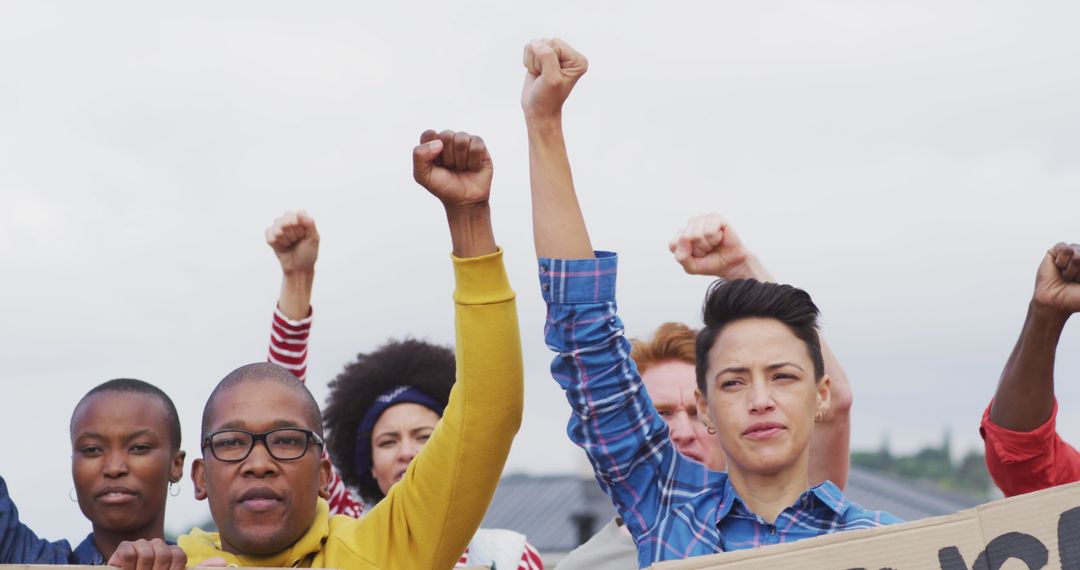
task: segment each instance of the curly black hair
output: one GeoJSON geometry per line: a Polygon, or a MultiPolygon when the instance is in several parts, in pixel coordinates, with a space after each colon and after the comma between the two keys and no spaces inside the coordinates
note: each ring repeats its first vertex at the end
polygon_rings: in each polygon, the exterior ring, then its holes
{"type": "Polygon", "coordinates": [[[326,443],[334,464],[345,483],[358,490],[366,501],[374,503],[385,497],[369,472],[358,473],[355,461],[357,429],[369,407],[378,396],[396,386],[408,385],[420,390],[445,406],[456,377],[455,356],[451,348],[408,338],[400,341],[392,339],[373,352],[358,354],[356,360],[346,365],[342,372],[329,384],[330,391],[323,414],[324,424],[328,431],[326,443]]]}

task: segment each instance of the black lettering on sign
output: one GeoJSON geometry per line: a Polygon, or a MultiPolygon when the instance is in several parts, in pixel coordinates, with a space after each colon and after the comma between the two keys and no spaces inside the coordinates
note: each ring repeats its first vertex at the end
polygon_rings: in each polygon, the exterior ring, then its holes
{"type": "Polygon", "coordinates": [[[938,557],[941,570],[968,570],[967,566],[958,548],[954,546],[939,549],[938,557]]]}
{"type": "Polygon", "coordinates": [[[1048,550],[1039,540],[1030,535],[1017,532],[1010,532],[999,536],[992,540],[978,557],[972,570],[999,570],[1009,559],[1017,559],[1025,563],[1030,570],[1038,570],[1045,567],[1048,562],[1048,550]]]}
{"type": "Polygon", "coordinates": [[[1059,516],[1058,531],[1058,546],[1062,570],[1080,570],[1080,506],[1063,513],[1059,516]]]}
{"type": "MultiPolygon", "coordinates": [[[[1045,567],[1048,562],[1048,550],[1041,542],[1033,536],[1017,532],[1010,532],[999,536],[992,540],[976,560],[971,570],[999,570],[1008,560],[1016,559],[1025,563],[1030,570],[1038,570],[1045,567]]],[[[947,547],[939,550],[939,563],[942,570],[968,570],[966,565],[957,547],[947,547]]]]}

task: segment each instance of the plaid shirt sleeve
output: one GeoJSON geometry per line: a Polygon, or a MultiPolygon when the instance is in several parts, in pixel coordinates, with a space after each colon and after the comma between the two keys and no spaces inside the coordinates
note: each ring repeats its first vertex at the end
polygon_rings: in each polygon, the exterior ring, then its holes
{"type": "Polygon", "coordinates": [[[667,425],[656,412],[630,356],[631,348],[616,312],[615,291],[617,256],[610,252],[597,252],[595,259],[571,260],[539,259],[541,288],[548,307],[544,338],[550,349],[557,353],[551,366],[552,375],[563,389],[572,408],[568,429],[571,439],[586,452],[601,487],[612,499],[620,514],[639,543],[656,532],[682,490],[698,491],[705,478],[704,467],[679,455],[670,441],[667,425]]]}

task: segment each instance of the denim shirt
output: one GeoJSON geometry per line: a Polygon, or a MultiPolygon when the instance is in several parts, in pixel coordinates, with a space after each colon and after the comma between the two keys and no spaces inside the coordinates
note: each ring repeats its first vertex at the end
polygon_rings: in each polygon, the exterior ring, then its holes
{"type": "Polygon", "coordinates": [[[51,541],[40,538],[32,530],[19,520],[17,508],[10,496],[4,479],[0,475],[0,564],[43,564],[104,565],[105,561],[95,545],[93,532],[73,550],[67,540],[51,541]]]}
{"type": "Polygon", "coordinates": [[[596,252],[596,259],[571,260],[539,259],[539,271],[542,293],[548,306],[544,340],[556,354],[551,366],[552,376],[566,392],[572,411],[567,430],[572,440],[586,452],[600,486],[611,498],[638,545],[638,563],[642,568],[660,561],[788,542],[844,530],[863,529],[902,521],[887,513],[869,511],[847,500],[837,487],[828,481],[808,490],[771,525],[747,509],[725,473],[713,471],[679,454],[671,442],[667,426],[653,406],[630,355],[632,350],[616,311],[615,294],[617,256],[610,252],[596,252]]]}

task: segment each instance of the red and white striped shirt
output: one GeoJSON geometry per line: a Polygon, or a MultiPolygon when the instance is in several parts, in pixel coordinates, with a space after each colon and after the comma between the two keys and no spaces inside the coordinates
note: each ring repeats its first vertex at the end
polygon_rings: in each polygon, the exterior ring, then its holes
{"type": "MultiPolygon", "coordinates": [[[[290,320],[275,306],[272,322],[272,328],[267,360],[271,363],[279,365],[289,370],[302,382],[306,383],[308,345],[313,311],[303,320],[290,320]]],[[[360,519],[364,511],[363,503],[356,499],[341,478],[336,469],[332,467],[328,501],[330,514],[341,514],[360,519]]],[[[524,546],[518,570],[543,570],[543,564],[536,550],[526,542],[524,546]]],[[[457,567],[475,565],[467,549],[458,562],[457,567]]],[[[329,459],[328,453],[324,448],[323,457],[329,459]]]]}

